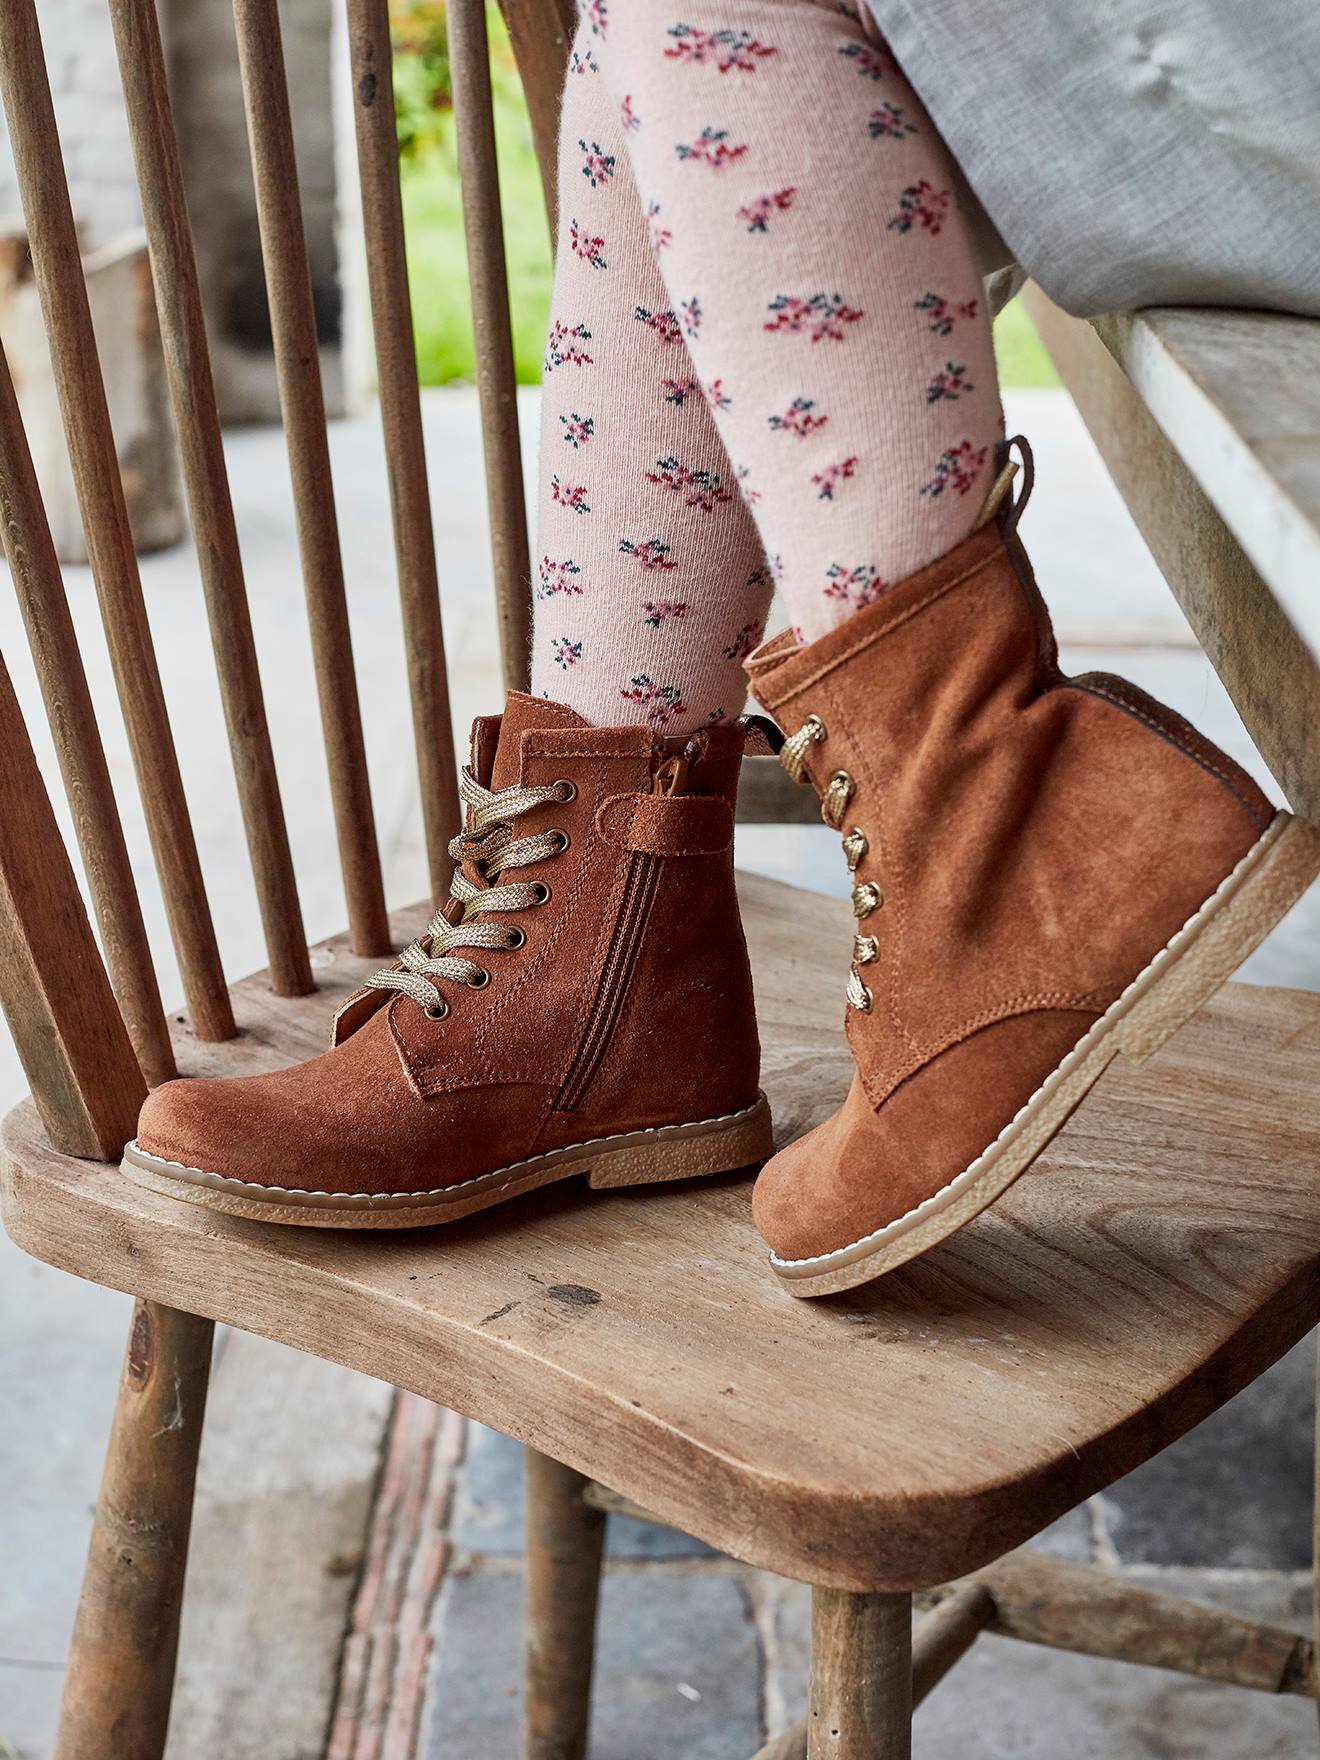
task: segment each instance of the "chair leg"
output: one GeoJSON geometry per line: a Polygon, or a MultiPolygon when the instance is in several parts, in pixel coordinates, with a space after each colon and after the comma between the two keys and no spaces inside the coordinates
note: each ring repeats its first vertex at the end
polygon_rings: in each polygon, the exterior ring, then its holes
{"type": "Polygon", "coordinates": [[[529,1447],[525,1452],[526,1540],[525,1544],[526,1600],[524,1713],[524,1760],[583,1760],[586,1751],[595,1638],[595,1621],[606,1516],[585,1502],[583,1494],[590,1480],[529,1447]]]}
{"type": "Polygon", "coordinates": [[[213,1322],[141,1300],[136,1304],[102,1478],[66,1677],[54,1760],[159,1760],[164,1752],[173,1681],[196,1468],[209,1375],[213,1322]]]}
{"type": "Polygon", "coordinates": [[[912,1699],[911,1598],[908,1594],[858,1593],[816,1588],[812,1596],[810,1705],[808,1723],[807,1760],[910,1760],[912,1699]]]}

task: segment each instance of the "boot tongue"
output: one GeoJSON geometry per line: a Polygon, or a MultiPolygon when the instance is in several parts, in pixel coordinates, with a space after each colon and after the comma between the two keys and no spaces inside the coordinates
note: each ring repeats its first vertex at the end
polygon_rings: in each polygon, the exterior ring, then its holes
{"type": "Polygon", "coordinates": [[[499,737],[493,761],[489,786],[496,791],[516,784],[520,781],[522,736],[525,731],[543,728],[571,728],[588,726],[586,722],[571,709],[547,699],[538,698],[519,692],[511,692],[508,696],[501,723],[499,737]]]}

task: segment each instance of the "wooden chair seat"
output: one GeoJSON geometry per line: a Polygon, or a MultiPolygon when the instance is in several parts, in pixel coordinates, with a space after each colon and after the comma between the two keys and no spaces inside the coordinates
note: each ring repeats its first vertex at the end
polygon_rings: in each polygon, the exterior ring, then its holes
{"type": "MultiPolygon", "coordinates": [[[[447,1228],[380,1235],[280,1228],[237,1220],[150,1194],[105,1165],[53,1153],[29,1104],[11,1114],[5,1132],[4,1224],[26,1251],[83,1277],[287,1342],[458,1408],[585,1472],[677,1526],[746,1561],[830,1587],[868,1590],[933,1584],[989,1562],[1186,1431],[1299,1340],[1320,1314],[1320,1085],[1320,996],[1234,985],[1142,1068],[1118,1062],[1031,1172],[986,1215],[923,1260],[863,1291],[819,1302],[794,1301],[773,1279],[751,1222],[749,1178],[593,1195],[577,1180],[447,1228]]],[[[743,877],[747,927],[758,982],[767,1086],[782,1139],[805,1130],[842,1099],[849,1077],[836,953],[848,945],[847,907],[765,880],[743,877]]],[[[223,1045],[180,1044],[181,1068],[210,1074],[255,1072],[320,1050],[331,1011],[367,968],[337,939],[315,959],[323,987],[308,999],[277,999],[261,974],[235,989],[241,1037],[223,1045]]],[[[414,934],[427,913],[420,907],[395,919],[396,932],[414,934]]]]}

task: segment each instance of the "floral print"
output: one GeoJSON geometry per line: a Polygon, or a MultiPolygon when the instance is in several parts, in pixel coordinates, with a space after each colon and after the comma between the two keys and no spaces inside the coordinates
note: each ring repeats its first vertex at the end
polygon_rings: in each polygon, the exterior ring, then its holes
{"type": "Polygon", "coordinates": [[[742,661],[759,644],[765,626],[761,620],[754,620],[742,626],[730,645],[723,649],[724,658],[733,661],[742,661]]]}
{"type": "Polygon", "coordinates": [[[935,236],[939,234],[948,216],[952,199],[950,190],[936,190],[927,180],[923,179],[905,188],[899,200],[898,212],[887,222],[888,228],[905,234],[918,227],[935,236]]]}
{"type": "Polygon", "coordinates": [[[739,160],[748,152],[747,143],[730,144],[729,130],[706,126],[693,142],[677,144],[676,153],[681,161],[703,164],[718,172],[739,160]]]}
{"type": "Polygon", "coordinates": [[[791,209],[796,192],[794,186],[787,186],[776,191],[758,196],[737,209],[737,217],[744,222],[749,233],[768,234],[770,227],[770,220],[776,214],[786,213],[791,209]]]}
{"type": "Polygon", "coordinates": [[[670,557],[670,545],[655,537],[641,541],[622,536],[618,543],[619,551],[630,556],[636,561],[643,572],[648,573],[676,570],[679,564],[670,557]]]}
{"type": "Polygon", "coordinates": [[[576,514],[590,514],[591,509],[587,499],[588,489],[586,485],[569,486],[562,483],[559,477],[556,473],[551,479],[551,498],[553,503],[564,507],[576,514]]]}
{"type": "Polygon", "coordinates": [[[814,414],[815,401],[799,396],[793,400],[785,412],[770,416],[768,420],[771,431],[791,433],[801,439],[807,438],[825,426],[828,420],[827,416],[814,414]]]}
{"type": "Polygon", "coordinates": [[[532,687],[601,726],[629,720],[680,735],[737,715],[743,698],[742,662],[761,641],[775,590],[798,640],[812,641],[957,544],[979,515],[1001,426],[989,320],[971,239],[941,137],[860,5],[833,0],[687,0],[581,0],[562,103],[556,279],[545,359],[532,687]]]}
{"type": "Polygon", "coordinates": [[[580,138],[579,147],[584,156],[581,171],[593,190],[611,182],[614,177],[618,156],[604,152],[598,141],[592,140],[589,146],[586,138],[580,138]]]}
{"type": "Polygon", "coordinates": [[[685,506],[710,514],[716,507],[733,501],[732,492],[726,487],[718,473],[703,469],[693,469],[681,463],[676,457],[669,456],[659,460],[654,470],[645,471],[646,478],[681,499],[685,506]]]}
{"type": "Polygon", "coordinates": [[[690,398],[697,396],[701,390],[699,382],[691,376],[682,379],[662,378],[661,383],[665,396],[665,401],[680,407],[684,406],[690,398]]]}
{"type": "Polygon", "coordinates": [[[547,556],[543,556],[539,569],[536,596],[540,599],[546,599],[562,595],[575,596],[582,594],[583,589],[578,578],[582,572],[580,566],[572,560],[553,561],[547,556]]]}
{"type": "Polygon", "coordinates": [[[658,730],[662,730],[686,712],[679,686],[672,684],[658,684],[647,674],[633,676],[628,686],[621,688],[620,695],[623,701],[637,706],[642,712],[644,720],[658,730]]]}
{"type": "Polygon", "coordinates": [[[817,490],[817,498],[821,500],[833,500],[836,490],[841,483],[852,480],[855,475],[858,463],[857,456],[852,456],[831,464],[811,475],[811,483],[817,490]]]}
{"type": "Polygon", "coordinates": [[[921,486],[921,493],[936,498],[942,495],[949,487],[961,495],[966,495],[973,486],[984,467],[988,456],[988,447],[976,448],[970,440],[963,440],[953,447],[945,450],[937,460],[932,478],[921,486]]]}
{"type": "Polygon", "coordinates": [[[654,253],[658,253],[668,248],[673,243],[673,233],[660,221],[661,209],[660,204],[652,202],[648,205],[647,216],[651,248],[654,253]]]}
{"type": "Polygon", "coordinates": [[[577,450],[589,443],[595,432],[594,418],[580,415],[575,411],[568,415],[560,414],[559,419],[563,431],[562,436],[564,441],[577,450]]]}
{"type": "Polygon", "coordinates": [[[948,360],[943,370],[936,373],[925,387],[925,399],[928,404],[944,400],[954,401],[975,389],[974,385],[966,376],[966,367],[948,360]]]}
{"type": "Polygon", "coordinates": [[[851,610],[858,610],[873,602],[886,588],[886,583],[879,578],[877,568],[870,563],[848,567],[834,562],[826,572],[827,583],[822,590],[824,598],[846,605],[851,610]]]}
{"type": "Polygon", "coordinates": [[[809,333],[813,343],[828,339],[843,341],[846,327],[862,319],[863,312],[846,304],[839,293],[827,294],[818,292],[807,298],[778,293],[766,308],[774,315],[771,321],[763,324],[765,331],[781,333],[809,333]]]}
{"type": "Polygon", "coordinates": [[[638,305],[635,309],[635,319],[654,332],[660,341],[668,345],[681,344],[683,339],[681,326],[672,310],[654,311],[638,305]]]}
{"type": "Polygon", "coordinates": [[[683,23],[672,26],[668,34],[674,40],[673,45],[664,51],[666,58],[696,64],[713,63],[722,75],[733,70],[756,73],[759,62],[778,53],[777,48],[758,41],[749,30],[729,28],[705,30],[683,23]]]}
{"type": "Polygon", "coordinates": [[[687,616],[689,605],[682,601],[661,600],[661,601],[643,601],[643,622],[650,627],[658,630],[666,621],[681,620],[687,616]]]}
{"type": "Polygon", "coordinates": [[[918,130],[916,125],[906,120],[904,108],[891,102],[886,102],[870,113],[867,125],[868,133],[872,139],[900,140],[906,135],[916,134],[918,130]]]}
{"type": "Polygon", "coordinates": [[[885,58],[879,51],[868,44],[853,39],[838,48],[838,53],[852,62],[857,73],[868,80],[879,81],[884,78],[889,69],[885,58]]]}
{"type": "Polygon", "coordinates": [[[604,255],[604,236],[589,235],[574,218],[570,225],[570,248],[572,252],[591,267],[597,269],[605,269],[607,265],[604,255]]]}
{"type": "Polygon", "coordinates": [[[926,291],[914,304],[914,309],[927,313],[930,330],[943,338],[951,335],[958,320],[973,320],[978,316],[979,302],[976,297],[964,303],[957,303],[931,291],[926,291]]]}
{"type": "Polygon", "coordinates": [[[548,375],[556,369],[569,365],[586,366],[594,364],[593,358],[582,345],[591,340],[592,332],[585,324],[580,323],[570,328],[558,319],[551,322],[543,371],[548,375]]]}

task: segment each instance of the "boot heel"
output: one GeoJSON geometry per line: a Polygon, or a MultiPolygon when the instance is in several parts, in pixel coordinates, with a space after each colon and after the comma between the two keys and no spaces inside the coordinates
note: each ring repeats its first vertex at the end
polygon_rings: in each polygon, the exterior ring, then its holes
{"type": "Polygon", "coordinates": [[[1282,811],[1235,872],[1138,979],[1134,1000],[1115,1030],[1118,1051],[1138,1063],[1150,1057],[1208,1001],[1281,919],[1320,872],[1320,831],[1282,811]]]}
{"type": "Polygon", "coordinates": [[[751,1108],[726,1118],[673,1127],[628,1141],[615,1148],[602,1151],[585,1170],[591,1188],[606,1189],[679,1180],[728,1172],[766,1160],[773,1149],[770,1105],[762,1093],[751,1108]]]}

